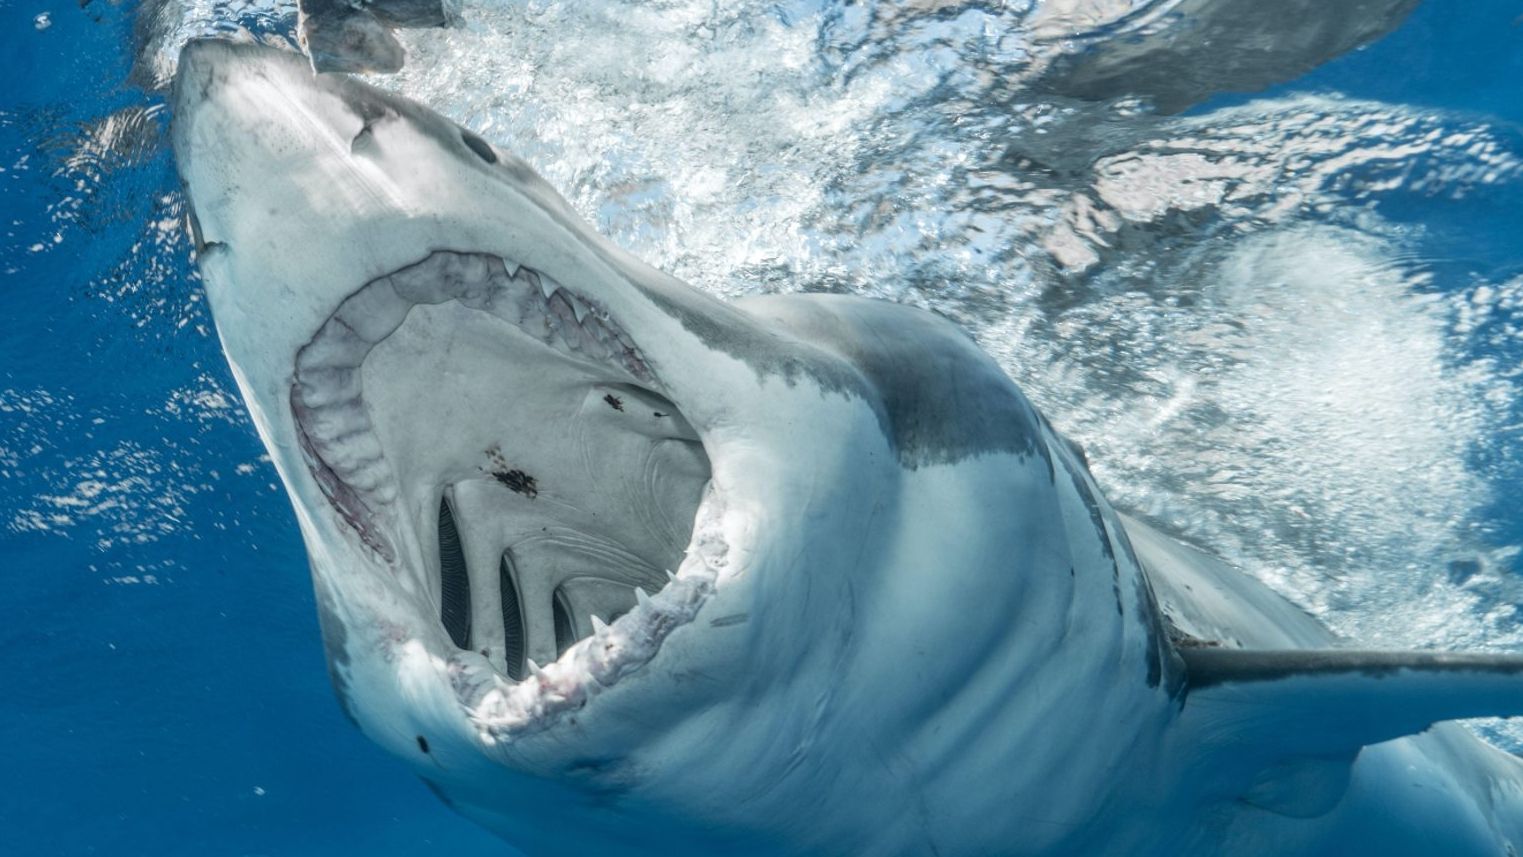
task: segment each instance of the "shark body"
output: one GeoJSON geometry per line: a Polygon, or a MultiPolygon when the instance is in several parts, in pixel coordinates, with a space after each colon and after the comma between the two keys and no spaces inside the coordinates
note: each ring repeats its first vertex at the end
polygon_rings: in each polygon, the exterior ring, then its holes
{"type": "Polygon", "coordinates": [[[999,855],[1515,854],[1523,841],[1523,765],[1440,720],[1523,712],[1523,662],[1516,657],[1344,651],[1317,622],[1239,572],[1109,507],[1078,449],[1050,427],[1001,369],[950,323],[918,310],[846,296],[787,296],[723,303],[637,261],[592,232],[525,163],[422,106],[343,76],[314,75],[301,56],[254,46],[197,41],[183,53],[174,98],[176,156],[192,207],[198,261],[229,364],[295,508],[310,557],[331,674],[343,707],[365,734],[413,768],[444,800],[528,853],[999,855]]]}

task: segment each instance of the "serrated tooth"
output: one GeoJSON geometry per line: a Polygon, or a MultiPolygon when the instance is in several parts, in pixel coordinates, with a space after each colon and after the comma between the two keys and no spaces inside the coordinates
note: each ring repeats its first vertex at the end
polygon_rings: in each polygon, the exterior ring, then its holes
{"type": "Polygon", "coordinates": [[[537,277],[539,287],[545,300],[550,300],[553,294],[559,290],[560,286],[550,277],[541,273],[537,277]]]}

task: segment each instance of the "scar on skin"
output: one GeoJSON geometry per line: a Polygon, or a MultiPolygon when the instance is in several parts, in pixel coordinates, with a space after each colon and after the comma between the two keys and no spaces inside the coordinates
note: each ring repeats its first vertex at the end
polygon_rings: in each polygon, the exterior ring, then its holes
{"type": "Polygon", "coordinates": [[[429,744],[424,736],[418,735],[416,739],[419,749],[425,754],[429,754],[430,752],[429,744]]]}
{"type": "Polygon", "coordinates": [[[623,401],[620,398],[610,393],[603,396],[603,401],[615,410],[620,412],[624,411],[623,401]]]}

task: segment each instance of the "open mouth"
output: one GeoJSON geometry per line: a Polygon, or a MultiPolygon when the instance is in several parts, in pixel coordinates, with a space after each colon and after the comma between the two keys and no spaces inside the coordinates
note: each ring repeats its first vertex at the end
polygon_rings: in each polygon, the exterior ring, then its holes
{"type": "Polygon", "coordinates": [[[446,655],[456,693],[487,740],[538,727],[647,662],[670,632],[691,620],[713,589],[727,558],[719,524],[723,506],[710,482],[709,452],[676,403],[669,398],[633,337],[598,303],[539,272],[487,254],[436,251],[423,260],[369,282],[346,298],[296,356],[291,404],[303,457],[324,497],[368,551],[426,595],[431,617],[452,645],[446,655]]]}

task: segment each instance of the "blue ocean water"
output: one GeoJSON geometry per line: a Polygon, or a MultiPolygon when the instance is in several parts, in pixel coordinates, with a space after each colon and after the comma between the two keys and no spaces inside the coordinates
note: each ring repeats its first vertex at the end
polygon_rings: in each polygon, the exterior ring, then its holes
{"type": "MultiPolygon", "coordinates": [[[[706,268],[697,249],[763,243],[753,234],[709,232],[682,211],[723,209],[767,226],[794,209],[742,186],[738,202],[682,180],[723,148],[685,152],[680,162],[562,137],[579,126],[555,91],[488,73],[448,40],[483,43],[501,14],[596,27],[547,2],[468,7],[466,32],[416,35],[408,45],[436,61],[394,84],[415,96],[454,91],[442,108],[493,137],[509,137],[602,228],[708,289],[734,294],[742,281],[846,289],[873,277],[910,284],[871,290],[986,323],[977,332],[1062,426],[1090,446],[1111,495],[1246,563],[1343,631],[1412,644],[1523,648],[1517,545],[1523,544],[1523,410],[1514,386],[1523,347],[1523,7],[1513,0],[1429,0],[1389,36],[1261,93],[1217,95],[1147,133],[1199,142],[1220,126],[1253,126],[1235,145],[1295,143],[1294,121],[1327,116],[1350,152],[1389,142],[1392,151],[1319,173],[1314,201],[1286,222],[1267,213],[1165,204],[1178,218],[1129,218],[1134,227],[1078,237],[1096,261],[1055,266],[1021,250],[990,283],[939,279],[935,250],[899,243],[853,206],[864,195],[898,188],[832,174],[818,202],[800,206],[798,247],[706,268]],[[1169,352],[1170,315],[1136,354],[1108,340],[1120,297],[1152,296],[1177,316],[1210,301],[1175,302],[1204,274],[1231,288],[1301,288],[1254,311],[1299,313],[1324,285],[1263,261],[1301,253],[1350,273],[1340,308],[1313,313],[1434,372],[1428,387],[1398,364],[1402,395],[1357,402],[1357,418],[1380,424],[1378,439],[1346,431],[1342,423],[1295,422],[1326,454],[1245,436],[1208,449],[1222,479],[1174,484],[1170,462],[1194,453],[1200,422],[1130,424],[1107,405],[1146,386],[1112,388],[1103,362],[1156,368],[1172,402],[1196,357],[1169,352]],[[881,246],[852,270],[834,269],[835,220],[857,224],[881,246]],[[1045,372],[1021,363],[1036,347],[1090,342],[1089,353],[1045,372]],[[605,150],[659,178],[634,185],[586,152],[605,150]],[[1047,300],[1062,290],[1061,308],[1025,315],[1016,290],[1047,300]],[[1326,477],[1351,460],[1369,484],[1326,477]],[[1202,248],[1199,262],[1170,267],[1183,246],[1202,248]],[[1275,508],[1307,509],[1293,534],[1275,508]],[[1250,459],[1276,464],[1276,474],[1254,474],[1250,459]]],[[[188,258],[153,39],[181,31],[129,3],[12,0],[2,5],[6,86],[0,101],[0,271],[5,309],[0,314],[0,675],[0,852],[22,854],[493,854],[507,850],[447,809],[344,721],[327,685],[303,550],[285,497],[238,400],[188,258]]],[[[1303,377],[1259,369],[1294,355],[1298,342],[1267,326],[1249,343],[1217,342],[1264,357],[1209,404],[1225,412],[1251,398],[1271,425],[1306,404],[1284,389],[1303,377]]],[[[798,78],[828,96],[845,66],[831,35],[854,26],[849,4],[780,5],[768,27],[797,35],[820,74],[798,78]]],[[[962,129],[924,120],[907,153],[860,150],[862,177],[914,170],[972,145],[962,129]]],[[[291,9],[276,5],[166,6],[183,20],[288,33],[291,9]]],[[[924,100],[883,98],[871,118],[885,128],[926,115],[924,100]]],[[[952,196],[940,237],[989,215],[983,199],[952,196]]],[[[959,56],[935,58],[946,78],[924,90],[950,102],[960,97],[959,56]]],[[[1061,220],[1063,206],[1033,194],[1009,218],[1061,220]]],[[[1290,162],[1268,180],[1277,195],[1312,167],[1290,162]]],[[[1016,89],[1008,110],[1062,110],[1016,89]]],[[[1491,725],[1482,731],[1516,752],[1523,744],[1512,733],[1491,725]]],[[[872,130],[820,131],[821,148],[872,130]]],[[[795,149],[756,172],[797,170],[795,149]]],[[[925,44],[906,38],[898,58],[924,58],[925,44]]],[[[1102,131],[1131,120],[1076,114],[1102,131]]],[[[1383,376],[1353,360],[1353,381],[1383,376]]],[[[706,120],[741,121],[708,104],[706,120]]]]}

